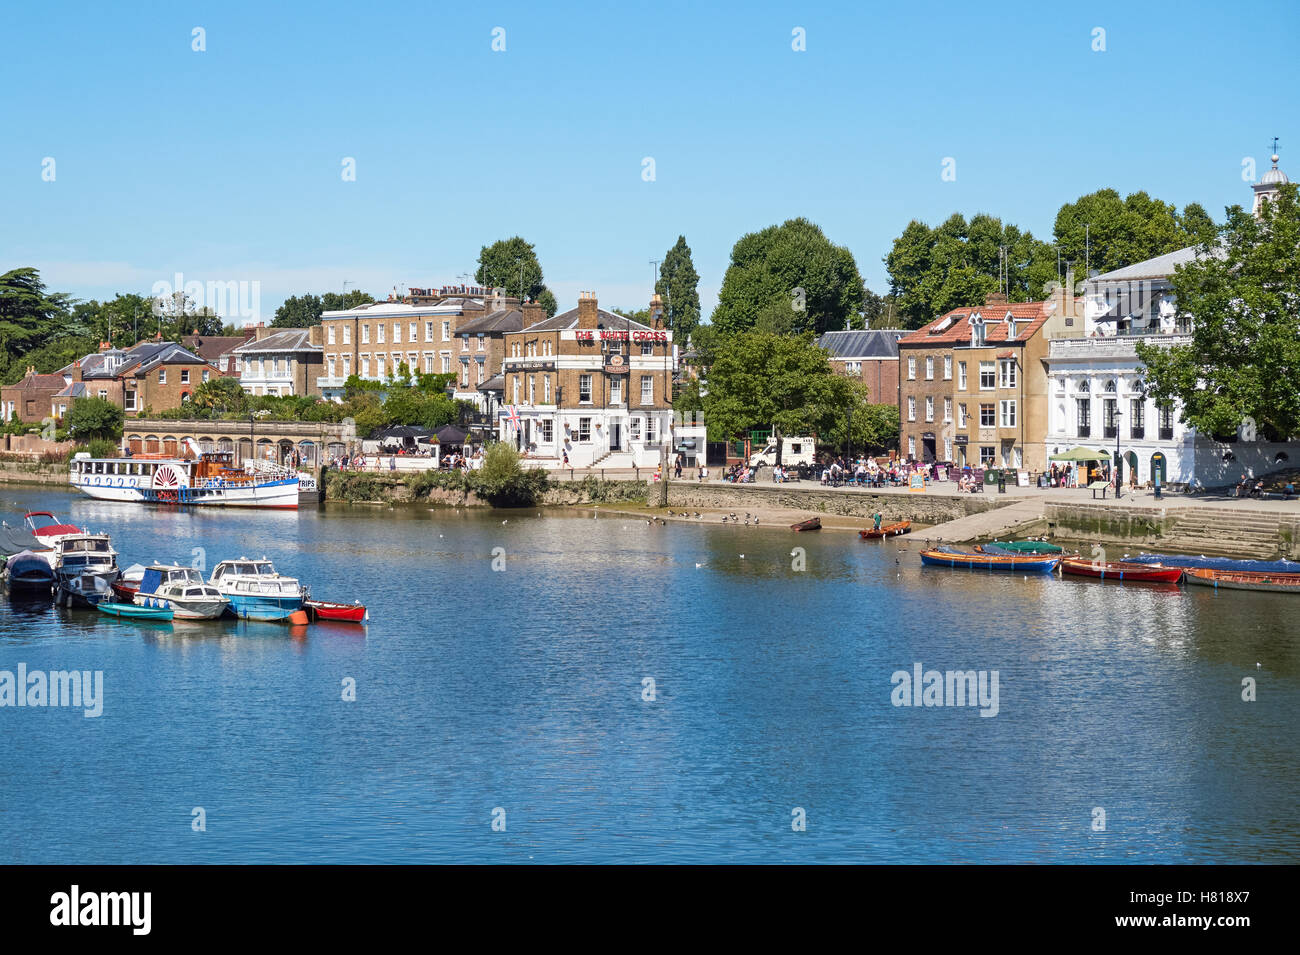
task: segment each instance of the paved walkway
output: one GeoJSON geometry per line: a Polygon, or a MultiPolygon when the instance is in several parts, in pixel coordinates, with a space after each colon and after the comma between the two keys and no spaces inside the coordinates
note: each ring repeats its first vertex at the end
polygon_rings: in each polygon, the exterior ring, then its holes
{"type": "Polygon", "coordinates": [[[1043,515],[1043,500],[1032,497],[1022,497],[1005,506],[997,509],[967,516],[922,530],[915,531],[910,535],[912,539],[934,542],[957,542],[1007,536],[1017,527],[1041,519],[1043,515]]]}

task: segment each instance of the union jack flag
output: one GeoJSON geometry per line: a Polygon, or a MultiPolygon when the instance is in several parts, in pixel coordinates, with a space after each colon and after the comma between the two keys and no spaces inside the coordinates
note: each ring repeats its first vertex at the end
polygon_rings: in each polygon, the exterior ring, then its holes
{"type": "Polygon", "coordinates": [[[516,406],[507,406],[508,415],[507,419],[514,430],[518,429],[520,421],[516,406]]]}

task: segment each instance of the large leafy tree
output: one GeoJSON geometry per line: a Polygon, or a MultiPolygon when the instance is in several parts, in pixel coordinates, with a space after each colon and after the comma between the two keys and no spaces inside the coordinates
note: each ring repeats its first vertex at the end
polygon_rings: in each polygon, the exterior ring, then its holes
{"type": "Polygon", "coordinates": [[[1161,402],[1181,401],[1183,419],[1202,433],[1227,436],[1245,428],[1260,438],[1283,439],[1300,433],[1300,207],[1295,183],[1282,187],[1276,200],[1266,204],[1260,220],[1236,206],[1229,208],[1216,246],[1202,246],[1202,257],[1177,269],[1171,281],[1179,310],[1194,317],[1192,344],[1167,347],[1142,342],[1138,346],[1150,394],[1161,402]]]}
{"type": "Polygon", "coordinates": [[[374,301],[372,296],[360,290],[354,289],[344,293],[327,292],[322,295],[308,294],[293,296],[285,300],[277,310],[271,323],[272,327],[292,328],[303,328],[319,324],[323,311],[351,309],[374,301]]]}
{"type": "Polygon", "coordinates": [[[843,410],[823,437],[824,442],[847,450],[850,445],[855,453],[860,451],[877,452],[899,447],[900,413],[896,405],[871,403],[869,390],[865,383],[857,379],[848,379],[849,391],[849,400],[843,410]]]}
{"type": "Polygon", "coordinates": [[[842,329],[863,309],[864,285],[852,255],[846,247],[831,244],[819,226],[802,217],[743,236],[733,247],[731,258],[711,321],[721,332],[732,333],[757,328],[770,332],[820,333],[832,329],[842,329]]]}
{"type": "Polygon", "coordinates": [[[67,317],[72,304],[66,294],[48,293],[37,269],[24,266],[0,275],[0,375],[6,383],[21,379],[27,364],[34,364],[40,372],[52,372],[62,365],[51,365],[58,357],[59,351],[57,346],[47,354],[43,350],[56,346],[59,340],[80,337],[67,327],[67,317]]]}
{"type": "Polygon", "coordinates": [[[200,384],[195,388],[190,400],[194,408],[210,410],[219,408],[229,412],[242,413],[248,405],[249,397],[240,384],[237,378],[225,376],[218,376],[200,384]]]}
{"type": "Polygon", "coordinates": [[[1200,204],[1191,203],[1180,213],[1174,205],[1153,198],[1142,190],[1121,198],[1116,190],[1107,188],[1081,197],[1059,207],[1054,226],[1055,243],[1063,264],[1069,262],[1075,275],[1083,278],[1086,270],[1103,273],[1205,241],[1211,237],[1215,228],[1213,221],[1200,204]]]}
{"type": "Polygon", "coordinates": [[[77,441],[88,441],[98,439],[116,439],[121,437],[124,421],[124,411],[113,402],[97,397],[83,397],[75,400],[68,412],[65,422],[69,434],[77,441]]]}
{"type": "Polygon", "coordinates": [[[521,237],[515,236],[481,248],[475,278],[478,284],[504,288],[507,296],[525,300],[536,300],[546,308],[548,316],[554,314],[557,308],[557,302],[545,284],[543,271],[533,245],[521,237]]]}
{"type": "Polygon", "coordinates": [[[660,273],[654,289],[663,299],[668,324],[673,333],[674,341],[684,344],[690,334],[701,320],[701,309],[698,291],[699,276],[693,264],[691,251],[683,235],[679,237],[674,246],[667,251],[660,267],[660,273]]]}
{"type": "Polygon", "coordinates": [[[1030,233],[985,213],[968,220],[956,213],[936,228],[913,219],[895,241],[885,261],[890,280],[892,297],[897,307],[894,315],[900,328],[917,328],[952,308],[983,303],[989,294],[1002,289],[1011,301],[1031,301],[1042,295],[1045,284],[1056,278],[1055,251],[1030,233]]]}
{"type": "Polygon", "coordinates": [[[708,374],[707,391],[702,400],[705,419],[714,438],[729,438],[755,428],[771,426],[775,435],[794,435],[827,432],[853,399],[850,379],[832,372],[826,351],[815,344],[810,334],[786,335],[760,330],[751,330],[731,334],[718,342],[708,374]]]}

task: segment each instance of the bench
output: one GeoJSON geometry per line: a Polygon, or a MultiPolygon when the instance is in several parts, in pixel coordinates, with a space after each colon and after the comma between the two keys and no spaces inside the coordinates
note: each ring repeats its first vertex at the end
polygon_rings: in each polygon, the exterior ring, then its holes
{"type": "Polygon", "coordinates": [[[1105,480],[1097,480],[1088,484],[1087,488],[1092,491],[1093,499],[1096,499],[1099,489],[1102,494],[1102,498],[1105,499],[1107,490],[1111,487],[1110,482],[1105,480]]]}

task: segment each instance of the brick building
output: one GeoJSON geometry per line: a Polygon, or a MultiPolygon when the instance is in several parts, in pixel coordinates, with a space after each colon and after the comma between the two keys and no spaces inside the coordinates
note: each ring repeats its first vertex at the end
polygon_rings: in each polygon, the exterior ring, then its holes
{"type": "Polygon", "coordinates": [[[520,307],[518,302],[492,290],[467,286],[449,286],[438,289],[411,289],[406,301],[377,302],[351,309],[323,311],[320,333],[324,364],[318,382],[319,393],[328,398],[341,400],[344,381],[353,374],[370,381],[384,381],[404,362],[413,373],[456,374],[457,397],[481,403],[479,384],[493,375],[490,355],[491,336],[485,333],[484,351],[480,352],[477,331],[466,354],[456,332],[468,322],[520,307]],[[479,359],[483,358],[483,379],[478,381],[479,359]],[[461,383],[467,371],[468,383],[461,383]]]}
{"type": "Polygon", "coordinates": [[[40,424],[47,416],[59,417],[51,409],[58,407],[55,398],[68,384],[63,374],[39,374],[30,365],[20,382],[0,388],[0,407],[3,411],[4,421],[9,422],[16,415],[19,421],[32,424],[40,424]]]}
{"type": "Polygon", "coordinates": [[[1052,322],[1060,307],[1057,301],[1009,304],[992,300],[984,306],[954,309],[899,341],[901,453],[920,462],[949,462],[959,465],[1039,470],[1046,468],[1046,448],[1048,383],[1046,367],[1049,337],[1060,332],[1052,322]]]}
{"type": "Polygon", "coordinates": [[[318,395],[323,350],[319,342],[323,327],[275,329],[256,325],[252,339],[228,352],[237,361],[240,383],[249,394],[278,396],[297,395],[318,395]]]}
{"type": "Polygon", "coordinates": [[[830,352],[830,366],[835,372],[861,380],[867,387],[872,404],[899,405],[899,340],[907,333],[899,329],[870,329],[826,332],[818,338],[817,344],[830,352]]]}
{"type": "Polygon", "coordinates": [[[206,336],[194,335],[182,337],[181,343],[186,349],[213,365],[222,375],[239,377],[239,361],[231,352],[236,348],[247,343],[254,338],[257,326],[250,325],[245,327],[240,335],[232,336],[206,336]]]}
{"type": "Polygon", "coordinates": [[[497,412],[499,436],[538,457],[562,460],[566,453],[573,467],[651,467],[659,462],[661,443],[671,440],[673,357],[671,331],[665,327],[662,302],[657,295],[651,301],[651,322],[647,325],[599,308],[594,292],[581,294],[578,307],[548,318],[539,303],[523,305],[521,330],[504,334],[503,408],[497,412]]]}

